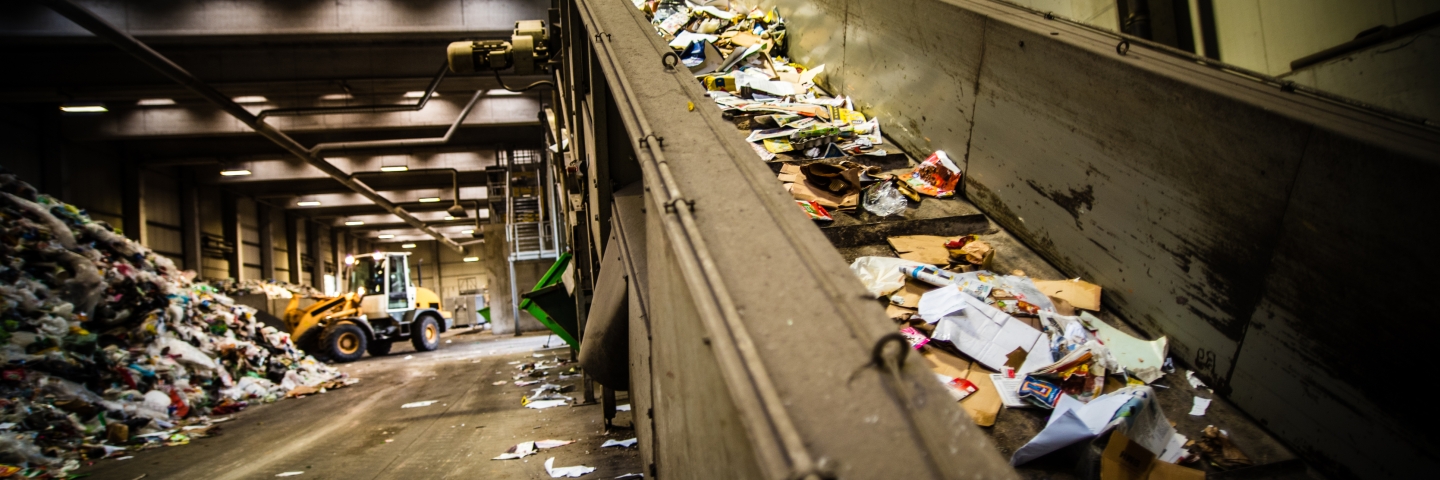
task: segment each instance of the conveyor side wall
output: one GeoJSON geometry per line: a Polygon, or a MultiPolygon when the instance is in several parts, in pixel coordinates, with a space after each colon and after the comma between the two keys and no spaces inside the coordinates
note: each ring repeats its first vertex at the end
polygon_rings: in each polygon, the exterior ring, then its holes
{"type": "Polygon", "coordinates": [[[787,15],[792,54],[804,65],[825,65],[824,85],[881,118],[885,133],[914,155],[941,149],[966,162],[966,195],[991,217],[1067,273],[1104,285],[1106,304],[1149,333],[1172,338],[1172,352],[1315,464],[1341,476],[1392,477],[1440,468],[1433,432],[1427,430],[1429,404],[1397,391],[1394,374],[1428,362],[1415,338],[1437,319],[1426,288],[1440,263],[1434,249],[1440,189],[1440,137],[1436,130],[1337,105],[1136,45],[1121,55],[1117,38],[991,1],[783,0],[776,2],[787,15]]]}
{"type": "MultiPolygon", "coordinates": [[[[559,94],[571,111],[561,113],[573,138],[588,138],[588,119],[606,118],[591,111],[613,107],[621,121],[606,124],[621,131],[644,170],[645,252],[645,261],[648,322],[632,322],[632,352],[651,352],[632,364],[631,402],[641,423],[642,455],[654,461],[656,478],[805,478],[819,471],[840,478],[1016,478],[1012,470],[984,434],[955,405],[920,359],[914,356],[894,371],[870,365],[875,345],[895,328],[847,267],[846,263],[716,108],[685,68],[666,71],[660,57],[668,48],[629,0],[561,1],[561,27],[568,35],[559,94]],[[661,154],[677,192],[658,175],[661,154]],[[751,340],[753,357],[736,348],[741,336],[751,340]],[[733,302],[734,314],[714,315],[722,302],[733,302]],[[695,268],[703,249],[714,270],[695,268]],[[764,400],[763,385],[773,386],[773,401],[764,400]],[[585,97],[590,92],[610,92],[605,98],[585,97]],[[642,132],[642,115],[654,132],[642,132]],[[586,78],[604,81],[603,91],[586,78]]],[[[623,161],[577,147],[568,152],[567,165],[582,171],[602,171],[578,162],[623,161]]],[[[891,337],[880,352],[891,359],[911,349],[891,337]]]]}

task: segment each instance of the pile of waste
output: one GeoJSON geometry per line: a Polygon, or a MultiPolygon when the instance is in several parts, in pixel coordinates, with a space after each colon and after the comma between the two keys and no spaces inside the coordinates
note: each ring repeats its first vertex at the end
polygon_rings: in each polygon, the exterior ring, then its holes
{"type": "Polygon", "coordinates": [[[219,291],[228,296],[232,296],[256,294],[264,294],[271,299],[288,299],[295,296],[308,297],[318,297],[323,296],[323,292],[309,285],[300,285],[272,280],[263,280],[249,279],[238,281],[231,279],[224,279],[211,282],[210,284],[219,291]]]}
{"type": "Polygon", "coordinates": [[[210,286],[192,282],[193,273],[180,271],[170,260],[119,234],[105,223],[92,220],[82,210],[39,192],[13,175],[0,172],[0,340],[0,471],[23,471],[27,477],[62,476],[85,461],[123,455],[132,450],[186,444],[191,438],[217,434],[219,420],[209,416],[231,414],[254,402],[272,402],[296,388],[336,388],[354,381],[298,350],[288,335],[258,322],[251,308],[236,304],[210,286]]]}
{"type": "Polygon", "coordinates": [[[884,174],[879,166],[862,158],[879,159],[893,154],[886,149],[879,119],[869,117],[856,109],[852,98],[829,95],[816,83],[824,71],[824,65],[808,67],[786,59],[786,23],[777,9],[748,8],[737,2],[710,2],[709,6],[678,1],[636,1],[637,8],[642,9],[726,117],[748,133],[747,140],[762,160],[779,166],[778,178],[809,217],[817,221],[833,221],[832,210],[849,211],[860,207],[878,216],[898,215],[925,196],[940,198],[953,196],[962,171],[940,150],[902,174],[884,174]]]}
{"type": "MultiPolygon", "coordinates": [[[[955,237],[912,235],[887,239],[898,257],[860,257],[851,266],[873,295],[887,302],[887,313],[913,348],[928,362],[938,379],[979,426],[992,426],[1002,408],[1048,410],[1047,427],[1012,455],[1012,464],[1020,465],[1066,446],[1112,433],[1101,465],[1104,472],[1204,473],[1177,465],[1204,456],[1217,465],[1241,465],[1224,458],[1226,453],[1244,458],[1230,443],[1209,433],[1197,443],[1178,433],[1161,411],[1150,384],[1168,372],[1167,340],[1142,341],[1106,324],[1089,312],[1100,310],[1100,286],[1077,280],[1035,281],[1017,270],[1010,275],[991,273],[994,247],[974,235],[955,237]]],[[[809,67],[787,59],[787,29],[778,8],[766,10],[734,1],[635,0],[641,10],[725,116],[741,130],[757,155],[777,170],[777,176],[811,220],[831,221],[835,212],[862,210],[881,217],[901,214],[924,198],[953,198],[961,177],[961,169],[941,150],[886,174],[885,157],[904,153],[887,151],[879,119],[857,110],[852,98],[831,95],[822,88],[824,65],[809,67]]]]}

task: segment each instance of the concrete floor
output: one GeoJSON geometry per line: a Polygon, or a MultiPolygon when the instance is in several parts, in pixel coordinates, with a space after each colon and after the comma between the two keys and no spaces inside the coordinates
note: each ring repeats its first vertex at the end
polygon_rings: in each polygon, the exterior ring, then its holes
{"type": "MultiPolygon", "coordinates": [[[[598,448],[607,439],[633,439],[634,431],[624,428],[605,429],[600,404],[537,410],[521,407],[521,397],[535,387],[495,386],[493,382],[510,379],[517,369],[508,361],[536,361],[535,352],[544,352],[547,358],[569,358],[568,349],[551,348],[565,345],[559,338],[533,333],[518,337],[457,330],[447,333],[439,351],[415,354],[409,345],[397,344],[393,354],[379,358],[367,357],[340,368],[361,381],[353,386],[317,395],[251,407],[224,424],[222,435],[194,440],[188,445],[133,452],[133,460],[103,459],[77,471],[95,478],[124,480],[174,478],[221,480],[273,478],[282,472],[303,471],[294,479],[477,478],[516,479],[549,478],[543,466],[547,458],[556,457],[555,466],[586,465],[598,470],[581,478],[609,478],[642,471],[636,449],[598,448]],[[576,440],[573,444],[542,451],[523,459],[496,461],[491,459],[520,442],[545,439],[576,440]],[[400,409],[402,404],[430,400],[440,402],[427,407],[400,409]]],[[[558,382],[552,373],[550,383],[575,384],[576,391],[565,394],[580,401],[579,381],[558,382]]],[[[620,412],[613,424],[627,427],[631,422],[628,412],[620,412]]]]}

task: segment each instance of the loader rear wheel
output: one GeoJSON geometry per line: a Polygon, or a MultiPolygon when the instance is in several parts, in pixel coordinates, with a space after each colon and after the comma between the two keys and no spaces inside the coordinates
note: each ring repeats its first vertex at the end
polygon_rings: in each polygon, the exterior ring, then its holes
{"type": "Polygon", "coordinates": [[[421,352],[432,351],[438,348],[440,332],[438,324],[432,316],[427,315],[417,319],[411,329],[411,341],[414,348],[417,352],[421,352]]]}
{"type": "Polygon", "coordinates": [[[364,331],[358,326],[352,323],[346,322],[337,324],[327,330],[323,343],[323,349],[333,361],[343,363],[358,360],[363,356],[367,348],[367,341],[364,331]]]}
{"type": "Polygon", "coordinates": [[[371,355],[376,357],[388,355],[390,352],[393,345],[393,340],[373,340],[368,343],[367,350],[371,355]]]}

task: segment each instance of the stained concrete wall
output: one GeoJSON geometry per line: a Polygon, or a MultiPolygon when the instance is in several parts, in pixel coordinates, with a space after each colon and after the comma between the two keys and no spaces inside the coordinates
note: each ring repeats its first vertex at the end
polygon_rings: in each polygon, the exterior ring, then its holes
{"type": "Polygon", "coordinates": [[[1300,69],[1285,75],[1286,79],[1321,90],[1382,107],[1428,119],[1434,124],[1440,124],[1440,64],[1432,60],[1440,57],[1440,28],[1433,28],[1427,31],[1381,44],[1300,69]]]}
{"type": "Polygon", "coordinates": [[[1290,62],[1351,40],[1360,32],[1376,26],[1394,26],[1440,9],[1440,2],[1424,0],[1214,0],[1214,13],[1221,61],[1272,75],[1279,75],[1290,71],[1290,62]]]}
{"type": "MultiPolygon", "coordinates": [[[[496,334],[512,334],[517,332],[517,322],[514,315],[508,262],[508,248],[505,241],[503,225],[486,225],[487,240],[475,249],[479,253],[488,282],[487,288],[491,310],[492,331],[496,334]]],[[[519,293],[529,292],[553,263],[553,259],[515,262],[515,285],[519,293]]],[[[518,327],[519,332],[548,330],[527,311],[521,310],[519,314],[518,327]]]]}
{"type": "Polygon", "coordinates": [[[1051,21],[991,2],[928,1],[901,8],[885,1],[778,2],[789,12],[792,55],[806,65],[826,64],[824,84],[833,92],[854,97],[900,147],[920,157],[941,149],[965,164],[965,194],[994,219],[1065,272],[1105,286],[1105,302],[1150,336],[1169,335],[1172,353],[1307,458],[1334,475],[1379,478],[1435,469],[1438,449],[1433,437],[1414,419],[1424,417],[1426,404],[1400,401],[1374,374],[1375,365],[1415,365],[1424,360],[1401,339],[1430,322],[1385,314],[1392,306],[1433,320],[1423,299],[1379,293],[1382,286],[1423,286],[1438,260],[1421,245],[1434,234],[1436,193],[1429,185],[1440,179],[1440,133],[1304,97],[1137,47],[1118,55],[1113,37],[1051,21]],[[1384,308],[1352,300],[1372,297],[1399,302],[1384,308]]]}

